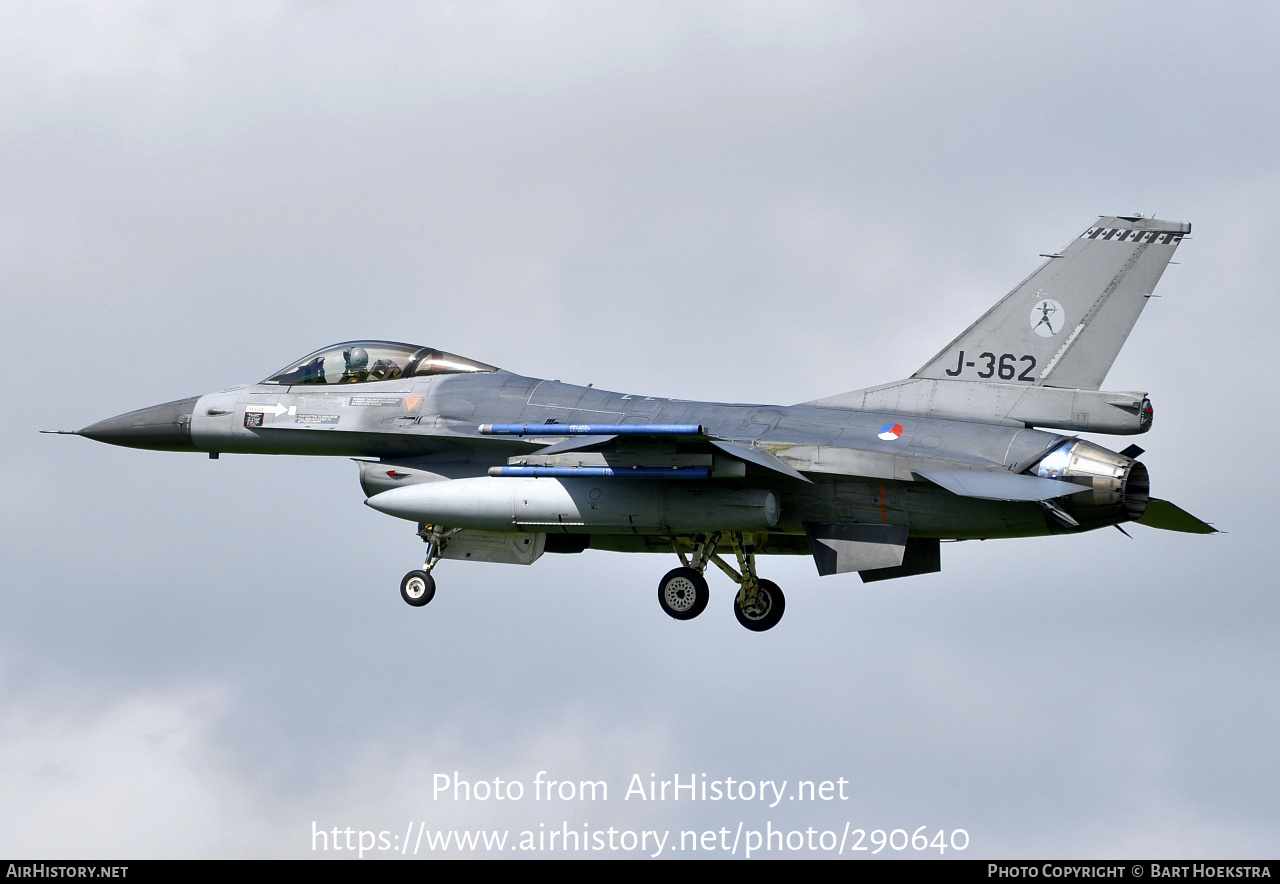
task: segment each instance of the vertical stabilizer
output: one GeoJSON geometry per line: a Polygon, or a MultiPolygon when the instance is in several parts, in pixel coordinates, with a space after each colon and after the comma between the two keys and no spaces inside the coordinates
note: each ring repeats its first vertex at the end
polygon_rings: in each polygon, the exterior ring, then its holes
{"type": "Polygon", "coordinates": [[[1183,236],[1190,232],[1190,223],[1135,217],[1104,217],[1054,255],[915,374],[912,378],[1018,383],[1090,390],[1098,390],[1183,236]]]}

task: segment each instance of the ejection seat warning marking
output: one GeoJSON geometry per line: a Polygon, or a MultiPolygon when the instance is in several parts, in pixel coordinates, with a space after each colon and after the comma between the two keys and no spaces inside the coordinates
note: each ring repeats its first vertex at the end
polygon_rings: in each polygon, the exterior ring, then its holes
{"type": "Polygon", "coordinates": [[[246,411],[243,425],[247,428],[258,428],[263,426],[265,416],[263,412],[252,412],[246,411]]]}
{"type": "Polygon", "coordinates": [[[349,405],[356,407],[400,407],[404,401],[402,397],[396,396],[354,396],[350,398],[349,405]]]}
{"type": "Polygon", "coordinates": [[[295,418],[295,423],[300,424],[337,424],[340,416],[336,415],[308,414],[298,414],[295,418]]]}

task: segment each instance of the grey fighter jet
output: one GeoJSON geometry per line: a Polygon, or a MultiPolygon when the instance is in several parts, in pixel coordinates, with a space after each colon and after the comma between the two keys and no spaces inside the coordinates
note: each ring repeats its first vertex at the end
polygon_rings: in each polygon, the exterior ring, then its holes
{"type": "Polygon", "coordinates": [[[811,555],[820,576],[856,572],[867,582],[940,571],[940,541],[1068,534],[1131,522],[1196,534],[1216,530],[1169,502],[1152,497],[1136,444],[1116,453],[1074,434],[1141,434],[1151,426],[1152,407],[1145,391],[1101,391],[1105,376],[1190,224],[1139,217],[1103,217],[1046,261],[910,378],[791,406],[708,403],[629,395],[523,376],[431,347],[375,340],[347,342],[318,350],[256,384],[143,409],[93,424],[75,434],[115,445],[173,451],[351,456],[356,457],[367,506],[414,523],[427,548],[423,566],[405,575],[400,592],[408,605],[423,606],[435,596],[434,568],[444,559],[530,564],[546,553],[574,553],[589,549],[673,553],[681,562],[657,584],[661,610],[676,620],[694,619],[708,605],[707,567],[713,564],[737,585],[734,612],[744,627],[761,632],[779,623],[785,604],[782,590],[757,571],[760,554],[811,555]]]}

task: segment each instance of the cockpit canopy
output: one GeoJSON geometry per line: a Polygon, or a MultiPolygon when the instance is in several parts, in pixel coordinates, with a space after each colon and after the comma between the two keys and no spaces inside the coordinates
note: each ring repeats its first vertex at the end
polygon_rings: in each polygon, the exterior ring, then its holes
{"type": "Polygon", "coordinates": [[[417,345],[385,341],[351,341],[328,347],[310,354],[262,382],[274,385],[328,385],[371,382],[454,373],[492,372],[499,370],[492,366],[442,351],[417,345]]]}

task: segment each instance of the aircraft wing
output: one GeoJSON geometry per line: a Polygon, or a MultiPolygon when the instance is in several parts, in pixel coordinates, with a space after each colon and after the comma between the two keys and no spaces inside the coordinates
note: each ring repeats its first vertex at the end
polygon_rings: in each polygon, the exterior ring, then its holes
{"type": "Polygon", "coordinates": [[[490,474],[497,476],[587,477],[598,476],[641,478],[733,478],[745,475],[745,465],[750,464],[811,485],[811,480],[767,450],[711,436],[702,425],[620,424],[558,425],[532,424],[487,424],[480,427],[481,435],[514,436],[551,442],[544,447],[509,459],[507,466],[491,468],[490,474]],[[549,440],[561,436],[569,437],[553,442],[549,440]],[[681,442],[681,451],[676,450],[675,442],[681,442]]]}

